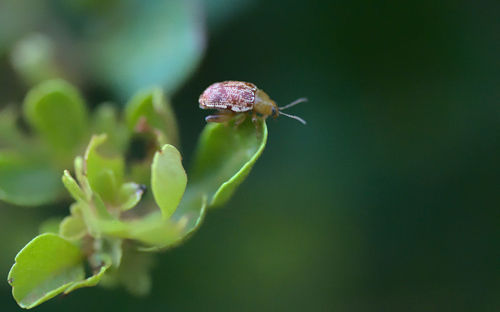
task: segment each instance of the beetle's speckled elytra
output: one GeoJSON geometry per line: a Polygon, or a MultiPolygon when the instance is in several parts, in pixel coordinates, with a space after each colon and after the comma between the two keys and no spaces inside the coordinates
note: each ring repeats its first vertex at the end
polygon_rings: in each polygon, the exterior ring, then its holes
{"type": "Polygon", "coordinates": [[[283,115],[297,120],[306,125],[304,120],[297,116],[286,114],[281,111],[302,102],[308,101],[303,97],[283,107],[278,107],[274,101],[263,91],[259,89],[252,83],[236,81],[225,81],[212,84],[200,95],[199,100],[200,109],[215,109],[219,111],[216,115],[210,115],[205,118],[207,122],[213,122],[226,123],[234,117],[239,116],[234,123],[237,125],[244,121],[247,115],[251,113],[254,124],[259,118],[264,119],[270,116],[276,117],[283,115]]]}

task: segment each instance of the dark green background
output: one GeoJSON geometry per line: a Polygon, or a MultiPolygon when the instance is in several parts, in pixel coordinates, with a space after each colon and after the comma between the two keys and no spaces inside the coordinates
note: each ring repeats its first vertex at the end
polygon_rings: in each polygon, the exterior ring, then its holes
{"type": "MultiPolygon", "coordinates": [[[[269,121],[269,142],[263,155],[250,175],[227,206],[209,213],[201,229],[183,246],[159,255],[154,272],[153,291],[149,297],[138,299],[121,290],[85,289],[52,300],[40,306],[37,311],[494,311],[500,310],[500,185],[499,181],[500,129],[499,4],[495,1],[248,1],[224,24],[209,23],[208,49],[200,67],[172,98],[179,118],[184,159],[189,161],[206,113],[198,109],[197,97],[212,82],[230,79],[254,82],[281,105],[306,95],[310,101],[291,110],[308,121],[307,127],[284,117],[269,121]]],[[[18,311],[6,282],[0,286],[0,311],[18,311]]],[[[94,91],[87,98],[113,96],[106,90],[94,91]]],[[[12,224],[32,217],[27,209],[12,224]]],[[[9,72],[4,70],[1,80],[9,80],[9,72]]],[[[4,242],[12,234],[4,229],[4,242]]],[[[29,233],[19,243],[21,247],[29,238],[29,233]]]]}

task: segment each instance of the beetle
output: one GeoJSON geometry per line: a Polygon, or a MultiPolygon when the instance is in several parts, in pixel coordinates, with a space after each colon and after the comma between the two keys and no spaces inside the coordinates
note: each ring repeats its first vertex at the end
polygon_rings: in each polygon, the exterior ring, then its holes
{"type": "Polygon", "coordinates": [[[252,120],[255,124],[258,119],[265,119],[271,116],[276,119],[280,114],[297,120],[305,125],[306,123],[303,119],[297,116],[287,114],[281,111],[307,100],[306,98],[300,98],[289,104],[282,107],[278,107],[275,102],[262,90],[256,87],[253,83],[238,81],[224,81],[212,84],[199,96],[199,106],[203,109],[214,109],[219,110],[217,114],[207,116],[205,119],[208,122],[226,123],[235,117],[235,126],[241,124],[246,118],[249,113],[252,115],[252,120]]]}

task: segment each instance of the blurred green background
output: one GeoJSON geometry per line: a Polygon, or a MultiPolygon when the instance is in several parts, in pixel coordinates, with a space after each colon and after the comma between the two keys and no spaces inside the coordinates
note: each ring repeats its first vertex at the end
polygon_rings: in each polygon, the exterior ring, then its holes
{"type": "MultiPolygon", "coordinates": [[[[269,121],[269,144],[251,174],[225,208],[210,212],[200,230],[186,244],[157,256],[151,295],[142,299],[129,296],[123,289],[87,288],[42,304],[37,311],[478,311],[500,311],[500,186],[500,126],[499,5],[497,1],[282,1],[278,0],[152,1],[26,1],[2,0],[0,7],[0,107],[21,102],[30,85],[51,76],[62,76],[80,87],[91,108],[108,99],[120,103],[141,86],[160,83],[171,95],[179,122],[184,160],[188,164],[207,112],[198,109],[197,96],[211,83],[228,79],[253,82],[282,105],[305,95],[310,101],[290,110],[308,121],[307,127],[285,117],[269,121]]],[[[67,204],[37,208],[0,206],[0,271],[5,279],[16,252],[37,233],[39,223],[48,216],[67,214],[67,204]]],[[[19,311],[6,281],[0,284],[0,311],[19,311]]]]}

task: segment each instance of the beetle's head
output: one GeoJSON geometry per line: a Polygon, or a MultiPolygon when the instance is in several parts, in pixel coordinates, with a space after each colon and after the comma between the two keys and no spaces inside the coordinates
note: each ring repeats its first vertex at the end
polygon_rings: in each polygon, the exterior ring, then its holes
{"type": "Polygon", "coordinates": [[[277,118],[279,116],[280,112],[279,108],[276,104],[272,103],[275,104],[272,107],[272,116],[273,118],[277,118]]]}

